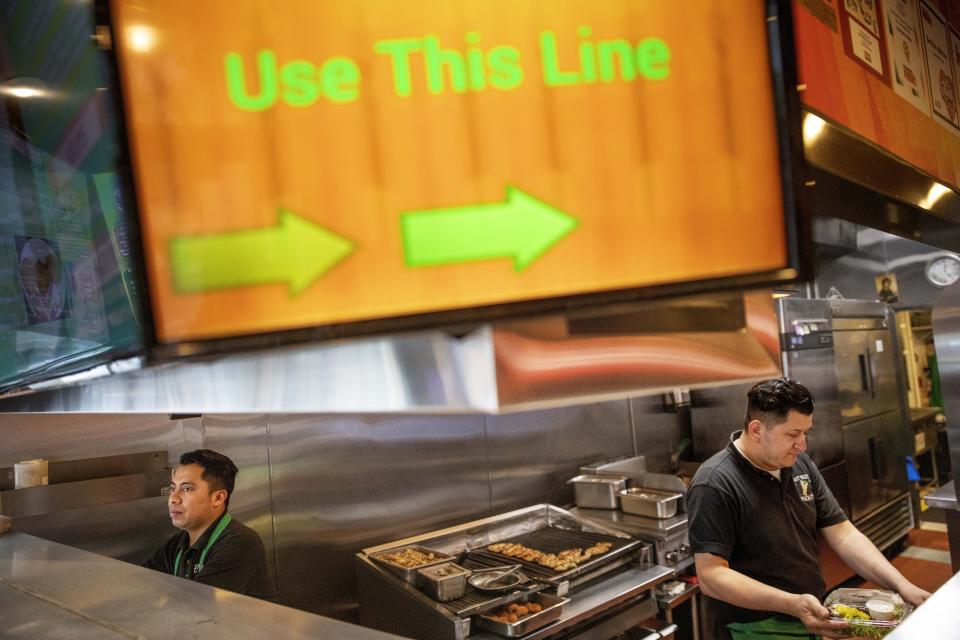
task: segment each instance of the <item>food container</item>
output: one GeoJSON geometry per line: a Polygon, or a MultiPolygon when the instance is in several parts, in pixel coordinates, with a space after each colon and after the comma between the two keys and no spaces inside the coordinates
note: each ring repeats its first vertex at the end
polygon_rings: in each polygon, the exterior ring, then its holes
{"type": "Polygon", "coordinates": [[[476,616],[475,620],[479,627],[506,637],[516,637],[525,635],[535,630],[543,627],[557,620],[561,617],[564,605],[570,600],[561,597],[543,593],[537,593],[530,596],[527,602],[535,602],[543,608],[537,613],[529,614],[512,623],[495,620],[488,616],[507,605],[502,605],[495,610],[476,616]]]}
{"type": "Polygon", "coordinates": [[[422,590],[437,601],[445,602],[462,597],[465,593],[468,576],[472,573],[470,570],[450,562],[446,562],[441,564],[427,567],[417,570],[422,590]]]}
{"type": "Polygon", "coordinates": [[[507,575],[508,570],[502,569],[500,570],[481,570],[475,571],[468,581],[470,585],[483,592],[499,592],[511,590],[520,585],[526,577],[518,571],[507,575]]]}
{"type": "Polygon", "coordinates": [[[14,488],[18,489],[48,485],[48,461],[44,459],[36,459],[14,463],[14,469],[15,477],[14,488]]]}
{"type": "Polygon", "coordinates": [[[587,475],[580,475],[569,480],[567,484],[574,484],[576,506],[583,508],[618,509],[617,495],[619,491],[626,489],[627,476],[587,475]]]}
{"type": "Polygon", "coordinates": [[[370,554],[370,558],[376,561],[389,571],[400,577],[411,585],[419,585],[418,570],[426,567],[433,566],[452,561],[454,557],[417,545],[411,545],[370,554]],[[406,566],[406,560],[415,558],[417,553],[427,558],[420,562],[406,566]]]}
{"type": "Polygon", "coordinates": [[[644,488],[632,488],[619,491],[620,505],[622,510],[627,513],[661,519],[673,517],[677,513],[678,507],[682,494],[644,488]]]}
{"type": "Polygon", "coordinates": [[[911,606],[903,601],[899,595],[893,592],[873,589],[858,589],[842,588],[834,591],[824,600],[824,605],[830,612],[830,619],[849,623],[851,635],[872,638],[882,638],[895,629],[912,610],[911,606]]]}

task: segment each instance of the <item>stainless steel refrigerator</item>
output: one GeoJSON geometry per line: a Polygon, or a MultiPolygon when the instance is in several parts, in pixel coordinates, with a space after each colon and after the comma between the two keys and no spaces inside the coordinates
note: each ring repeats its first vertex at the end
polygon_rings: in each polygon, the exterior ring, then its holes
{"type": "Polygon", "coordinates": [[[815,299],[784,298],[777,301],[777,310],[781,347],[781,362],[784,375],[797,380],[811,391],[815,401],[815,408],[813,426],[808,436],[808,452],[845,512],[850,513],[847,471],[845,460],[837,376],[835,366],[835,351],[831,308],[828,300],[815,299]]]}
{"type": "Polygon", "coordinates": [[[913,525],[906,474],[906,457],[908,453],[909,420],[906,409],[905,387],[902,382],[902,365],[893,325],[893,314],[884,303],[870,301],[830,300],[844,457],[846,461],[851,520],[882,548],[904,535],[913,525]]]}
{"type": "MultiPolygon", "coordinates": [[[[849,512],[842,435],[835,369],[830,305],[828,300],[786,298],[776,301],[781,347],[781,362],[784,374],[797,380],[809,388],[815,399],[814,426],[808,438],[808,453],[820,469],[827,483],[845,511],[849,512]]],[[[704,460],[725,446],[732,431],[742,428],[747,392],[754,383],[748,383],[709,389],[691,390],[691,421],[694,450],[697,459],[704,460]]]]}

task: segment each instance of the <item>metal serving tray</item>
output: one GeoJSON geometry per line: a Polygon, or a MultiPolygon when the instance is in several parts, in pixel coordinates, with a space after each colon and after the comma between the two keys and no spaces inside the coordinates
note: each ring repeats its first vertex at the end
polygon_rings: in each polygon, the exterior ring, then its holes
{"type": "Polygon", "coordinates": [[[645,488],[632,488],[620,491],[619,496],[622,510],[627,513],[663,519],[672,517],[676,515],[678,507],[682,494],[662,491],[645,488]]]}
{"type": "Polygon", "coordinates": [[[439,602],[451,601],[463,597],[466,591],[467,579],[472,574],[470,570],[452,563],[442,563],[442,564],[425,567],[417,570],[423,591],[439,602]]]}
{"type": "Polygon", "coordinates": [[[541,628],[557,620],[561,617],[564,605],[570,601],[566,598],[543,593],[536,593],[531,595],[528,601],[540,604],[543,608],[540,612],[526,616],[515,623],[508,623],[496,621],[483,614],[479,615],[475,619],[479,627],[506,637],[519,637],[541,628]]]}
{"type": "Polygon", "coordinates": [[[569,480],[567,484],[573,484],[575,492],[575,503],[582,508],[597,508],[614,509],[618,508],[617,492],[626,489],[628,476],[586,475],[579,475],[569,480]]]}
{"type": "Polygon", "coordinates": [[[420,584],[421,580],[418,576],[418,570],[455,560],[453,556],[447,555],[428,548],[417,545],[409,545],[382,551],[369,555],[369,557],[377,562],[390,572],[395,574],[408,583],[415,586],[420,584]],[[413,549],[425,554],[431,553],[436,556],[436,560],[431,561],[412,567],[404,567],[396,564],[385,558],[385,556],[404,551],[406,549],[413,549]]]}

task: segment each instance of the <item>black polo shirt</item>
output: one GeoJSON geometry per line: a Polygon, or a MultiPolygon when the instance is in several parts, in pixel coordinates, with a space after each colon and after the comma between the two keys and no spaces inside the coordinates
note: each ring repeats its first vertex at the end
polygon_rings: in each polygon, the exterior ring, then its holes
{"type": "Polygon", "coordinates": [[[189,546],[189,535],[185,530],[177,533],[148,560],[143,566],[169,574],[173,574],[178,552],[182,553],[177,576],[249,596],[270,600],[276,596],[276,589],[267,568],[265,548],[257,532],[233,518],[210,549],[202,567],[198,570],[196,565],[214,530],[225,514],[209,525],[193,546],[189,546]]]}
{"type": "MultiPolygon", "coordinates": [[[[726,559],[732,569],[770,586],[795,594],[808,593],[822,599],[825,594],[825,584],[819,562],[817,530],[843,522],[847,519],[812,460],[804,452],[799,455],[794,466],[780,469],[780,480],[753,465],[739,452],[734,443],[741,432],[732,433],[728,446],[705,462],[695,474],[688,492],[689,534],[693,553],[710,553],[726,559]]],[[[722,602],[717,613],[718,629],[731,622],[750,622],[770,617],[772,613],[740,608],[722,602]]],[[[776,613],[776,617],[790,618],[776,613]]]]}

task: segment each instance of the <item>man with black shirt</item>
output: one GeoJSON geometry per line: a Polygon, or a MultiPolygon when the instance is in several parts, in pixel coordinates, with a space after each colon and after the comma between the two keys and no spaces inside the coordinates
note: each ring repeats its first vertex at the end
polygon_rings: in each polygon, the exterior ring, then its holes
{"type": "Polygon", "coordinates": [[[727,447],[707,460],[695,474],[688,493],[689,533],[701,587],[705,594],[719,601],[715,637],[742,640],[759,637],[769,640],[784,638],[847,637],[846,624],[829,620],[829,611],[820,604],[826,587],[819,564],[817,530],[834,550],[859,575],[887,589],[897,591],[909,604],[918,605],[931,595],[907,581],[863,534],[849,522],[811,459],[806,454],[806,437],[812,426],[813,398],[807,389],[793,380],[782,378],[760,382],[749,391],[744,430],[733,433],[727,447]]]}
{"type": "Polygon", "coordinates": [[[227,456],[208,449],[201,449],[183,454],[173,472],[168,501],[168,507],[172,524],[182,531],[175,535],[145,563],[146,567],[220,588],[259,598],[269,599],[276,595],[267,567],[264,546],[258,534],[229,515],[227,509],[238,469],[227,456]]]}

